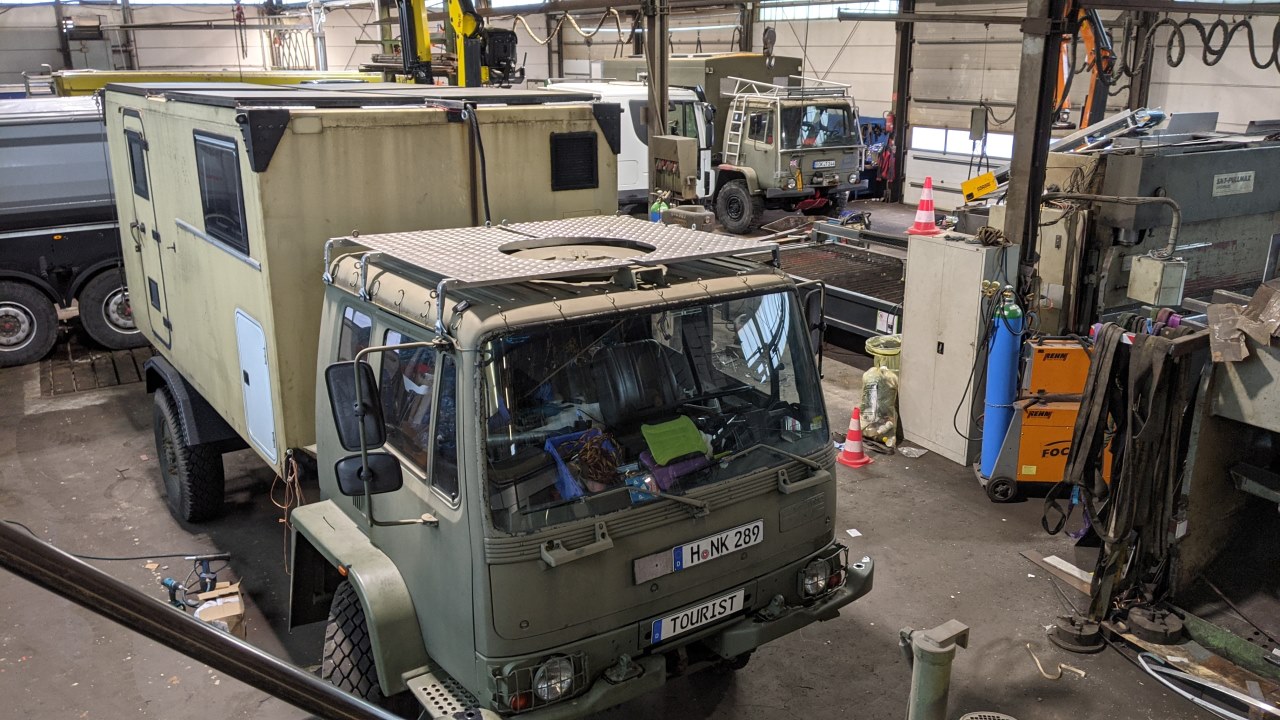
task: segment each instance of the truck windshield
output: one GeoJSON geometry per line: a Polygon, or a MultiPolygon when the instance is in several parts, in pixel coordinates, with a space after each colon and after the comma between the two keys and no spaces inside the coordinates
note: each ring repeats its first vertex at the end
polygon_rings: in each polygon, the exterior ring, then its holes
{"type": "Polygon", "coordinates": [[[490,504],[495,527],[510,532],[525,532],[565,521],[622,510],[713,483],[728,482],[750,470],[790,461],[766,450],[744,453],[722,467],[717,460],[764,443],[800,456],[815,453],[831,442],[804,322],[792,292],[776,293],[659,311],[564,323],[498,336],[484,346],[484,398],[490,504]]]}
{"type": "Polygon", "coordinates": [[[793,150],[809,148],[822,148],[854,145],[858,144],[857,128],[850,120],[849,111],[846,105],[810,105],[783,106],[781,110],[782,146],[783,150],[793,150]]]}

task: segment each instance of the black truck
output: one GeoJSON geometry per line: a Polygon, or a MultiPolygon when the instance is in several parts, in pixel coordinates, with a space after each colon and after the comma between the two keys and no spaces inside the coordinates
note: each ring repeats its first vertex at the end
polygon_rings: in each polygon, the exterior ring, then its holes
{"type": "Polygon", "coordinates": [[[121,244],[109,177],[103,120],[97,100],[91,96],[0,100],[0,367],[26,364],[44,358],[57,340],[59,308],[78,307],[82,328],[92,340],[109,349],[140,347],[148,342],[135,328],[120,263],[121,244]]]}

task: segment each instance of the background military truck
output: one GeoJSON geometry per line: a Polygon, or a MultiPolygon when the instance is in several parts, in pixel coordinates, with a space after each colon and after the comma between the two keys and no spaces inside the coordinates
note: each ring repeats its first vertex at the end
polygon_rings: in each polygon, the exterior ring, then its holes
{"type": "Polygon", "coordinates": [[[741,670],[757,646],[825,619],[872,588],[872,561],[850,558],[835,538],[834,453],[810,335],[795,281],[777,269],[735,256],[761,252],[757,241],[664,226],[628,217],[601,217],[336,239],[327,250],[315,420],[322,500],[293,510],[291,624],[328,621],[320,674],[353,694],[376,701],[413,696],[429,718],[480,717],[574,718],[600,711],[662,686],[671,673],[721,664],[741,670]]]}
{"type": "Polygon", "coordinates": [[[716,168],[714,206],[717,219],[729,232],[746,233],[759,225],[765,209],[801,210],[807,214],[836,214],[843,207],[849,192],[859,185],[866,153],[858,112],[847,85],[807,78],[796,78],[797,85],[777,85],[739,78],[734,91],[723,142],[722,160],[716,168]]]}
{"type": "MultiPolygon", "coordinates": [[[[668,72],[670,85],[692,89],[698,87],[704,90],[705,98],[714,108],[714,140],[717,145],[726,134],[730,107],[738,87],[738,77],[785,86],[798,84],[803,71],[803,60],[797,57],[773,56],[772,61],[761,53],[718,53],[674,54],[669,57],[668,72]]],[[[648,67],[643,56],[606,59],[602,61],[601,72],[603,78],[624,81],[647,81],[648,67]]],[[[720,150],[717,146],[711,163],[720,163],[720,150]]]]}
{"type": "Polygon", "coordinates": [[[22,365],[43,358],[56,343],[59,311],[78,303],[81,326],[95,342],[113,350],[146,345],[133,321],[120,267],[120,243],[106,159],[105,137],[100,105],[92,97],[0,100],[0,366],[22,365]]]}
{"type": "Polygon", "coordinates": [[[159,352],[147,365],[146,387],[154,393],[157,450],[170,508],[178,518],[192,522],[212,517],[223,503],[222,452],[249,446],[281,475],[315,438],[314,387],[322,292],[314,259],[328,237],[354,232],[378,232],[596,214],[616,209],[617,107],[589,103],[592,97],[480,88],[458,89],[397,85],[267,87],[236,84],[109,84],[106,94],[106,127],[124,246],[124,262],[138,326],[159,352]],[[527,171],[516,174],[487,171],[494,157],[520,157],[527,171]],[[530,174],[541,174],[543,183],[529,184],[530,174]]]}

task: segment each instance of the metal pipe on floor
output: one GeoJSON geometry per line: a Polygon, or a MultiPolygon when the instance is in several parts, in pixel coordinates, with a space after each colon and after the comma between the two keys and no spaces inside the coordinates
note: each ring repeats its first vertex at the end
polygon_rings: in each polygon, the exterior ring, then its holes
{"type": "Polygon", "coordinates": [[[104,617],[307,712],[329,720],[399,720],[396,716],[344,692],[317,677],[165,604],[6,522],[0,521],[0,567],[104,617]]]}

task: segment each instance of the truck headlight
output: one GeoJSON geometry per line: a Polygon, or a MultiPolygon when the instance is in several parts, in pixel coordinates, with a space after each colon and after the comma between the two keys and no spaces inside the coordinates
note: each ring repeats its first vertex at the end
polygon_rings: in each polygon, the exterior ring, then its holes
{"type": "Polygon", "coordinates": [[[826,559],[815,559],[805,566],[802,575],[802,588],[804,595],[810,597],[822,594],[827,589],[830,569],[826,559]]]}
{"type": "Polygon", "coordinates": [[[796,187],[796,182],[794,178],[789,178],[786,183],[786,188],[789,190],[794,190],[796,187]]]}
{"type": "Polygon", "coordinates": [[[858,180],[858,173],[851,173],[848,178],[848,182],[851,184],[857,184],[858,180]]]}
{"type": "Polygon", "coordinates": [[[568,657],[558,656],[550,659],[540,665],[535,673],[533,686],[535,695],[541,700],[549,702],[557,700],[571,692],[575,672],[573,662],[568,657]]]}

